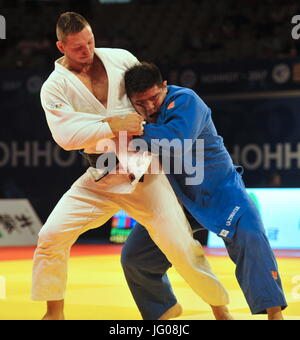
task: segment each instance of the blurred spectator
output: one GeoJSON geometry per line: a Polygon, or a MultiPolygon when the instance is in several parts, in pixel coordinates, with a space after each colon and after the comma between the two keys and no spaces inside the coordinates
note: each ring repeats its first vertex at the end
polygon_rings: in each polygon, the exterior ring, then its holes
{"type": "Polygon", "coordinates": [[[10,177],[6,176],[2,176],[2,178],[0,184],[0,198],[3,199],[12,199],[25,198],[26,196],[22,191],[10,177]]]}
{"type": "Polygon", "coordinates": [[[282,186],[281,180],[281,176],[276,172],[275,172],[271,173],[271,174],[268,179],[267,186],[267,187],[274,188],[278,188],[282,186]]]}
{"type": "Polygon", "coordinates": [[[11,1],[2,1],[1,14],[7,17],[7,41],[1,41],[2,56],[0,66],[5,67],[45,67],[59,55],[55,50],[54,46],[56,39],[53,27],[60,13],[69,10],[78,11],[85,15],[100,34],[101,40],[97,41],[96,46],[124,48],[132,52],[140,59],[154,60],[159,63],[166,64],[170,62],[179,60],[180,64],[222,62],[253,58],[271,58],[294,57],[299,55],[299,44],[291,39],[291,17],[299,13],[300,6],[296,0],[269,0],[264,2],[257,0],[242,0],[238,3],[232,0],[225,0],[211,4],[208,0],[199,1],[191,0],[164,1],[152,0],[138,0],[123,4],[102,4],[97,0],[88,0],[84,2],[77,0],[58,1],[54,0],[43,1],[13,0],[11,1]]]}

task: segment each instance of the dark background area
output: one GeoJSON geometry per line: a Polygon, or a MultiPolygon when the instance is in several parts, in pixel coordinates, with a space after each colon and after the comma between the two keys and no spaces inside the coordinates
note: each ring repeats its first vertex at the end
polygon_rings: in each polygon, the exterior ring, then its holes
{"type": "MultiPolygon", "coordinates": [[[[298,1],[270,0],[263,1],[253,0],[225,0],[213,2],[206,0],[135,0],[122,4],[103,4],[96,0],[79,1],[31,0],[0,0],[0,14],[6,18],[6,39],[0,40],[0,110],[1,114],[0,133],[0,198],[29,198],[43,223],[61,196],[85,170],[87,165],[76,152],[66,152],[55,145],[48,128],[39,98],[40,87],[52,70],[54,61],[61,55],[56,48],[55,24],[60,13],[67,11],[78,11],[91,23],[96,39],[96,47],[111,47],[127,49],[141,60],[153,61],[159,65],[169,83],[193,88],[211,108],[216,126],[235,162],[245,167],[244,179],[247,187],[299,187],[300,151],[299,132],[300,42],[290,35],[294,26],[291,22],[293,16],[300,14],[300,5],[298,1]]],[[[81,237],[84,241],[107,239],[110,231],[108,227],[91,231],[81,237]]],[[[206,233],[201,233],[201,242],[205,242],[206,233]]]]}

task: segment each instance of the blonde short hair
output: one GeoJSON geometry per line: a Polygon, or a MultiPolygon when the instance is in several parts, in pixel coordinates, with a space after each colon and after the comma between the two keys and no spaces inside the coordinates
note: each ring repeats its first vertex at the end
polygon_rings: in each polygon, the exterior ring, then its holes
{"type": "Polygon", "coordinates": [[[78,33],[82,31],[86,26],[90,26],[86,19],[81,15],[77,13],[73,12],[66,12],[61,14],[58,20],[56,27],[56,32],[57,38],[59,41],[66,42],[66,39],[69,34],[78,33]]]}

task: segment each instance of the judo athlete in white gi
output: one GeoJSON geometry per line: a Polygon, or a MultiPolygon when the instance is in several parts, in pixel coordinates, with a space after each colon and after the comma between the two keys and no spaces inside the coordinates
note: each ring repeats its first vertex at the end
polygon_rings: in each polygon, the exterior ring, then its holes
{"type": "MultiPolygon", "coordinates": [[[[218,279],[212,272],[199,243],[192,238],[189,224],[167,179],[164,174],[145,174],[143,182],[139,182],[142,173],[122,173],[102,175],[97,169],[90,167],[71,187],[62,197],[40,231],[37,248],[34,256],[32,298],[39,301],[47,301],[47,312],[43,319],[64,319],[64,301],[67,278],[67,265],[70,248],[81,234],[90,229],[104,225],[118,210],[123,209],[145,227],[153,240],[196,293],[215,310],[227,312],[228,294],[218,279]],[[132,174],[135,179],[132,183],[132,174]]],[[[142,131],[142,117],[135,112],[125,93],[124,82],[124,72],[136,63],[137,59],[127,51],[118,49],[95,49],[94,38],[90,25],[79,14],[67,12],[60,17],[57,24],[58,48],[65,56],[56,61],[54,70],[44,84],[41,91],[41,99],[49,127],[56,142],[65,150],[77,150],[84,149],[85,153],[90,155],[98,153],[97,146],[98,142],[104,139],[114,139],[120,131],[124,130],[133,135],[140,135],[142,131]]],[[[171,305],[162,314],[158,309],[154,319],[164,319],[176,316],[180,312],[171,305]]],[[[142,158],[147,168],[151,161],[151,156],[142,158]]]]}
{"type": "MultiPolygon", "coordinates": [[[[235,167],[221,137],[218,135],[211,116],[211,110],[192,89],[175,86],[167,86],[167,82],[163,82],[159,69],[154,64],[140,63],[125,73],[125,84],[126,90],[137,112],[141,113],[149,123],[145,125],[143,136],[135,137],[137,142],[145,141],[146,150],[151,149],[161,141],[167,142],[177,140],[184,142],[188,140],[192,141],[189,151],[180,159],[183,164],[181,173],[172,170],[166,173],[176,195],[192,216],[204,227],[220,236],[224,241],[230,257],[236,265],[236,277],[253,314],[268,313],[268,319],[282,319],[281,310],[287,306],[276,261],[269,243],[258,211],[246,192],[241,175],[241,167],[235,167]],[[189,172],[191,160],[196,160],[199,153],[204,153],[204,175],[199,182],[190,183],[195,174],[189,172]],[[204,141],[204,151],[196,146],[198,140],[204,141]]],[[[161,311],[177,301],[171,289],[166,273],[171,264],[155,245],[141,226],[136,225],[129,237],[122,251],[122,263],[129,287],[142,314],[148,316],[157,308],[161,311]]]]}

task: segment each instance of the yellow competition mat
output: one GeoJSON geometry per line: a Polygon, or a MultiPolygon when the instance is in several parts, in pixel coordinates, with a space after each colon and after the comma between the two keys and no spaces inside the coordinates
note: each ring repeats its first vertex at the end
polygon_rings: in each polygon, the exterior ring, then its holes
{"type": "MultiPolygon", "coordinates": [[[[69,275],[66,299],[65,313],[66,319],[73,320],[140,320],[141,317],[134,303],[122,272],[119,254],[100,253],[92,256],[87,252],[82,255],[72,256],[69,263],[69,275]]],[[[24,260],[0,260],[0,320],[39,320],[45,312],[45,304],[41,302],[34,302],[30,300],[32,259],[24,260]]],[[[229,292],[231,300],[229,307],[234,319],[267,319],[267,315],[251,315],[243,295],[234,276],[234,265],[228,257],[207,255],[215,273],[221,280],[229,292]]],[[[290,306],[284,311],[285,319],[295,319],[300,320],[300,258],[277,258],[287,300],[290,306]]],[[[188,286],[182,278],[178,275],[174,269],[169,269],[169,275],[176,295],[183,308],[183,315],[176,319],[183,320],[214,320],[213,316],[208,305],[203,302],[188,286]]]]}

